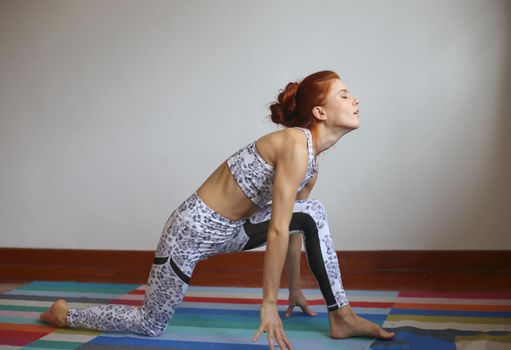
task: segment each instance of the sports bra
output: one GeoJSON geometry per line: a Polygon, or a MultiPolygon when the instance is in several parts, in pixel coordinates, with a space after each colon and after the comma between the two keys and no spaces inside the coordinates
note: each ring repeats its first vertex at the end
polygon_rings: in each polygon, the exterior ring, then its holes
{"type": "MultiPolygon", "coordinates": [[[[227,159],[228,167],[242,190],[250,200],[259,207],[262,208],[272,200],[272,193],[273,181],[275,173],[273,166],[264,160],[258,152],[255,145],[257,141],[253,141],[236,152],[227,159]]],[[[298,193],[303,188],[318,171],[313,151],[312,140],[310,130],[306,128],[295,127],[304,131],[307,137],[308,153],[308,162],[307,171],[304,178],[298,188],[298,193]]]]}

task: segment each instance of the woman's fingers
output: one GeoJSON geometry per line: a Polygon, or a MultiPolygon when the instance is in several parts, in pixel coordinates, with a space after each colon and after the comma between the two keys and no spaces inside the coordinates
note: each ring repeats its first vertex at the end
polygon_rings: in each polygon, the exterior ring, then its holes
{"type": "Polygon", "coordinates": [[[292,346],[288,338],[284,335],[284,337],[283,338],[285,343],[287,347],[287,349],[292,350],[292,346]]]}
{"type": "Polygon", "coordinates": [[[261,333],[264,331],[262,327],[260,327],[256,332],[252,340],[254,342],[256,342],[261,333]]]}
{"type": "Polygon", "coordinates": [[[287,349],[292,350],[291,344],[290,343],[286,335],[285,334],[284,330],[281,326],[280,329],[278,328],[275,329],[275,332],[278,344],[281,350],[282,349],[287,349]]]}
{"type": "MultiPolygon", "coordinates": [[[[275,329],[274,331],[275,337],[279,346],[280,349],[287,349],[284,346],[284,344],[281,336],[278,330],[279,329],[275,329]]],[[[273,350],[273,341],[270,343],[272,348],[273,350]]],[[[270,342],[270,337],[269,340],[270,342]]]]}
{"type": "Polygon", "coordinates": [[[287,318],[292,314],[293,310],[296,305],[292,305],[290,304],[287,309],[285,315],[286,319],[287,318]]]}
{"type": "Polygon", "coordinates": [[[304,313],[305,313],[311,316],[316,316],[317,314],[317,312],[315,312],[310,308],[308,304],[304,303],[304,304],[299,305],[304,313]]]}
{"type": "MultiPolygon", "coordinates": [[[[285,334],[284,330],[281,325],[280,328],[270,328],[268,332],[268,341],[271,350],[274,350],[275,346],[275,339],[282,350],[286,349],[292,350],[291,344],[289,340],[285,334]]],[[[261,326],[256,332],[256,333],[252,339],[253,342],[256,342],[259,336],[264,332],[266,332],[261,326]]]]}
{"type": "Polygon", "coordinates": [[[271,335],[272,331],[268,332],[268,342],[270,346],[270,349],[273,350],[274,350],[274,340],[273,340],[274,338],[272,334],[271,335]]]}
{"type": "Polygon", "coordinates": [[[287,309],[285,315],[286,318],[288,318],[293,312],[295,306],[299,306],[302,310],[305,313],[311,316],[317,316],[318,313],[312,310],[307,303],[300,303],[296,304],[290,304],[287,309]]]}

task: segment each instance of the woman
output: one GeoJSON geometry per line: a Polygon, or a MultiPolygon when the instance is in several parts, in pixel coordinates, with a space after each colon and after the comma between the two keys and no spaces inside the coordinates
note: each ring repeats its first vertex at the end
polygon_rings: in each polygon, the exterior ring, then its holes
{"type": "Polygon", "coordinates": [[[254,342],[262,332],[266,332],[272,350],[275,339],[281,348],[291,348],[277,311],[278,290],[283,265],[286,260],[290,283],[290,304],[286,316],[290,314],[294,306],[299,306],[310,315],[314,316],[298,286],[301,239],[303,235],[309,265],[319,285],[327,306],[331,338],[345,338],[353,336],[367,336],[388,339],[395,335],[356,315],[351,308],[342,285],[337,258],[328,225],[325,209],[318,200],[307,199],[317,179],[317,155],[333,146],[343,135],[359,127],[358,106],[360,101],[351,95],[337,74],[331,71],[321,71],[308,76],[299,83],[289,83],[270,107],[272,121],[287,128],[266,135],[239,150],[221,164],[201,186],[173,212],[166,223],[155,253],[155,258],[151,269],[143,306],[106,305],[84,309],[68,309],[64,300],[58,300],[41,316],[41,320],[61,327],[86,328],[112,332],[130,332],[157,337],[163,333],[184,295],[197,262],[220,253],[248,250],[266,244],[263,278],[263,299],[260,309],[260,326],[254,336],[254,342]]]}

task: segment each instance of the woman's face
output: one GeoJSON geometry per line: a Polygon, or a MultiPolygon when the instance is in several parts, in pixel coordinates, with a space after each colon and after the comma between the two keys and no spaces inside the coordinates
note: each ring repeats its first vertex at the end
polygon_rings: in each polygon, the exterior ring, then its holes
{"type": "Polygon", "coordinates": [[[326,122],[329,126],[346,128],[351,130],[356,129],[360,126],[360,122],[358,113],[359,107],[359,100],[350,93],[344,83],[339,79],[334,79],[331,84],[330,89],[327,95],[325,104],[323,108],[327,118],[326,122]]]}

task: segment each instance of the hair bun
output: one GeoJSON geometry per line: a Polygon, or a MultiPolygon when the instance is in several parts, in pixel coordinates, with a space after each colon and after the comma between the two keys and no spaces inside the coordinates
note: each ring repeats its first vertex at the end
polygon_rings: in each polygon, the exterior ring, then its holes
{"type": "Polygon", "coordinates": [[[286,85],[285,90],[282,90],[278,96],[278,101],[270,105],[271,115],[272,121],[278,124],[282,124],[286,126],[290,126],[295,113],[295,99],[299,84],[296,82],[291,82],[286,85]]]}
{"type": "Polygon", "coordinates": [[[286,85],[285,89],[280,91],[277,100],[270,105],[271,114],[266,117],[271,117],[272,121],[278,124],[282,124],[287,127],[299,127],[308,128],[313,131],[316,132],[319,123],[322,123],[313,115],[312,111],[315,106],[325,106],[327,102],[326,97],[331,89],[332,83],[335,79],[340,79],[339,75],[334,71],[324,70],[309,75],[299,82],[291,82],[286,85]]]}

